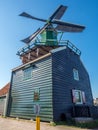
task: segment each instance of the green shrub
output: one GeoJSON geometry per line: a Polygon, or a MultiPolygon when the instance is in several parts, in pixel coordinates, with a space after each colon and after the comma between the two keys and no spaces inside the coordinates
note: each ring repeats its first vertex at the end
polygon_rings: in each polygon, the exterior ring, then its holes
{"type": "Polygon", "coordinates": [[[52,126],[56,126],[56,123],[54,122],[50,122],[51,127],[52,126]]]}
{"type": "Polygon", "coordinates": [[[76,127],[87,128],[98,128],[98,120],[94,120],[94,121],[82,123],[76,123],[75,125],[76,127]]]}
{"type": "Polygon", "coordinates": [[[91,122],[80,123],[76,122],[73,120],[68,120],[70,121],[65,121],[54,123],[57,125],[63,125],[75,127],[84,128],[92,129],[93,128],[98,128],[98,120],[90,121],[91,122]]]}

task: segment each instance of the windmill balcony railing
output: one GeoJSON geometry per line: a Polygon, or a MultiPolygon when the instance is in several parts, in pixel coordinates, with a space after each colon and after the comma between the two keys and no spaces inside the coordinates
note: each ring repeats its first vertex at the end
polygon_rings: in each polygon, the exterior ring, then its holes
{"type": "MultiPolygon", "coordinates": [[[[61,40],[60,42],[56,41],[57,43],[58,44],[54,45],[49,44],[51,45],[47,44],[46,43],[46,42],[40,42],[36,41],[33,43],[31,43],[20,49],[17,53],[17,55],[19,55],[20,56],[25,54],[29,52],[28,51],[32,50],[34,47],[44,45],[45,46],[49,46],[47,45],[52,46],[65,46],[69,48],[78,55],[80,56],[81,55],[81,51],[73,44],[68,40],[61,40]]],[[[51,42],[50,41],[56,42],[52,39],[49,39],[47,42],[51,42]]]]}

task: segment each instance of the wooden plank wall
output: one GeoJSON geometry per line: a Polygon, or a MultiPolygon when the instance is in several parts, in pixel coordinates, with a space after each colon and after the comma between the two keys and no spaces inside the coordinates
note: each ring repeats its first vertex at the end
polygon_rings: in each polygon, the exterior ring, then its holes
{"type": "Polygon", "coordinates": [[[10,98],[12,98],[12,103],[10,107],[10,114],[9,116],[15,117],[26,118],[31,119],[31,118],[35,119],[34,108],[34,106],[36,103],[40,105],[40,114],[41,120],[46,121],[51,121],[53,120],[53,116],[52,95],[52,76],[51,65],[52,67],[51,61],[51,57],[46,57],[48,58],[45,58],[32,64],[31,67],[36,64],[37,70],[33,70],[33,67],[32,70],[32,78],[27,80],[23,80],[23,68],[20,69],[12,72],[12,75],[11,92],[10,98]],[[39,89],[40,96],[40,100],[37,102],[34,101],[34,93],[35,89],[39,89]]]}
{"type": "Polygon", "coordinates": [[[52,63],[53,87],[53,102],[54,106],[53,108],[54,120],[60,120],[60,117],[62,113],[65,113],[65,116],[70,115],[71,115],[71,109],[74,104],[73,105],[72,98],[72,89],[74,89],[81,90],[85,92],[86,100],[86,105],[91,105],[93,104],[93,100],[91,88],[90,83],[89,76],[85,68],[80,59],[80,56],[79,56],[72,51],[68,48],[66,49],[52,54],[52,63]],[[76,68],[79,72],[79,81],[74,80],[73,75],[73,68],[76,68]]]}

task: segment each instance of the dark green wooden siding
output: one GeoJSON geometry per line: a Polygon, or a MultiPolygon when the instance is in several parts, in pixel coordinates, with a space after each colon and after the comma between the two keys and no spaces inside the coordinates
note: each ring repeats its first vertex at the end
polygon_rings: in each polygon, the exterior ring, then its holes
{"type": "Polygon", "coordinates": [[[52,54],[52,66],[53,84],[53,107],[54,121],[56,121],[60,120],[60,115],[61,117],[62,113],[66,115],[66,116],[70,116],[71,114],[71,109],[74,104],[73,105],[72,98],[72,89],[80,90],[85,92],[86,100],[85,106],[86,105],[93,105],[93,100],[91,88],[90,83],[89,77],[87,72],[80,59],[80,56],[77,55],[72,51],[68,48],[64,49],[66,50],[62,50],[52,54]],[[73,73],[73,68],[76,68],[78,70],[79,74],[79,81],[74,80],[73,73]]]}
{"type": "Polygon", "coordinates": [[[60,49],[62,50],[52,52],[51,56],[48,57],[31,64],[30,62],[30,66],[32,67],[32,77],[27,80],[24,80],[23,75],[23,70],[27,67],[24,64],[24,68],[20,67],[21,68],[16,69],[12,72],[11,89],[10,98],[12,101],[10,108],[9,106],[10,112],[9,116],[25,118],[31,119],[31,118],[35,119],[34,109],[34,105],[37,103],[34,100],[34,93],[35,89],[39,89],[40,96],[39,94],[40,99],[38,103],[39,103],[41,108],[40,115],[42,121],[59,121],[60,119],[61,114],[64,113],[67,117],[68,115],[70,116],[72,111],[71,110],[74,105],[72,101],[72,89],[80,90],[84,92],[85,92],[86,100],[85,106],[86,105],[92,106],[93,104],[93,100],[91,88],[90,83],[89,76],[83,64],[80,59],[80,56],[76,54],[71,49],[67,48],[60,49]],[[79,81],[74,80],[73,73],[73,68],[77,69],[79,74],[79,81]],[[34,65],[36,66],[34,70],[34,65]]]}
{"type": "Polygon", "coordinates": [[[12,103],[10,107],[11,108],[10,112],[10,116],[14,117],[18,117],[31,119],[31,118],[35,119],[34,109],[34,105],[37,103],[40,104],[41,109],[40,114],[41,120],[46,121],[52,121],[53,117],[52,100],[52,76],[51,65],[52,67],[51,61],[51,57],[49,57],[42,60],[41,60],[35,63],[32,63],[31,67],[33,67],[35,64],[37,68],[38,69],[34,69],[32,68],[32,75],[31,79],[24,80],[23,76],[23,72],[24,68],[21,68],[18,70],[13,71],[12,74],[13,76],[11,86],[11,93],[12,103]],[[40,100],[37,102],[34,101],[34,93],[35,89],[39,89],[40,96],[40,100]]]}

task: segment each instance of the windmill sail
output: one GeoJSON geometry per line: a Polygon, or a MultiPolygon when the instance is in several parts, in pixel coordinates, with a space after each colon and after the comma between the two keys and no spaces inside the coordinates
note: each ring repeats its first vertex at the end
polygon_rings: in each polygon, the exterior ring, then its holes
{"type": "Polygon", "coordinates": [[[63,15],[65,11],[67,8],[67,6],[60,5],[58,9],[51,15],[53,16],[50,16],[49,20],[58,19],[60,19],[63,15]]]}
{"type": "Polygon", "coordinates": [[[33,33],[33,34],[26,38],[22,40],[21,41],[28,44],[29,42],[30,44],[30,40],[31,41],[36,37],[40,30],[40,28],[39,28],[36,30],[37,31],[33,33]]]}
{"type": "Polygon", "coordinates": [[[47,20],[41,19],[33,16],[25,12],[21,13],[19,16],[27,17],[28,18],[38,20],[44,22],[48,21],[47,20]]]}
{"type": "Polygon", "coordinates": [[[43,28],[39,29],[41,28],[37,29],[37,31],[28,37],[22,40],[21,41],[27,44],[28,44],[35,39],[35,37],[44,31],[44,30],[48,25],[47,23],[43,28]]]}
{"type": "MultiPolygon", "coordinates": [[[[28,44],[32,41],[33,41],[35,37],[43,32],[46,28],[50,28],[51,26],[51,30],[58,30],[64,32],[81,32],[86,28],[83,26],[71,23],[61,21],[58,19],[62,19],[61,18],[67,9],[67,6],[60,5],[56,10],[49,18],[48,20],[35,17],[25,12],[21,13],[20,16],[26,17],[32,19],[40,21],[45,22],[45,25],[40,29],[39,29],[34,33],[28,37],[23,40],[22,41],[28,44]],[[56,27],[52,26],[55,25],[56,25],[56,27]]],[[[53,35],[57,33],[55,33],[53,34],[54,33],[50,33],[53,35]]],[[[48,29],[47,31],[49,31],[48,29]]]]}
{"type": "Polygon", "coordinates": [[[85,28],[85,26],[83,26],[75,24],[64,22],[58,20],[54,20],[53,23],[57,24],[57,27],[55,29],[66,32],[82,32],[85,28]]]}

